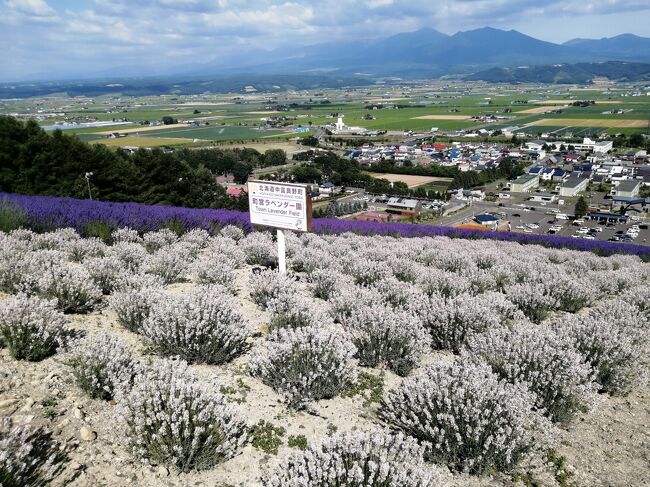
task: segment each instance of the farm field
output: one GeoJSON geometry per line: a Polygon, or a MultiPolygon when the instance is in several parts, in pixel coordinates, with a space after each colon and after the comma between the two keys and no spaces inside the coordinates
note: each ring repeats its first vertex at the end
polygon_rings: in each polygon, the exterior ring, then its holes
{"type": "Polygon", "coordinates": [[[383,466],[403,478],[400,487],[497,487],[525,481],[550,487],[647,485],[650,475],[647,455],[650,391],[642,379],[648,365],[650,266],[631,256],[599,257],[590,253],[498,242],[440,238],[287,235],[290,275],[262,269],[277,262],[276,245],[268,233],[245,234],[231,225],[213,237],[196,230],[180,236],[168,230],[143,234],[119,229],[110,246],[96,239],[81,239],[69,229],[37,235],[24,230],[1,236],[3,263],[30,263],[1,274],[0,327],[6,340],[0,351],[0,412],[22,428],[44,427],[53,437],[42,444],[61,453],[53,457],[54,486],[133,485],[272,487],[290,485],[302,474],[288,466],[289,461],[322,466],[323,475],[335,473],[319,448],[322,442],[361,453],[360,463],[382,457],[383,466]],[[48,334],[30,334],[27,324],[45,315],[48,334]],[[219,425],[217,438],[200,434],[208,423],[219,425]],[[481,438],[475,448],[455,447],[475,437],[481,438]],[[15,294],[18,288],[30,290],[31,297],[15,294]],[[68,345],[57,348],[49,335],[68,345]],[[387,457],[392,445],[402,453],[387,457]],[[185,427],[177,429],[177,417],[184,418],[185,427]],[[426,452],[417,442],[430,442],[426,452]],[[512,368],[500,367],[505,357],[512,368]],[[497,433],[509,427],[508,437],[497,433]]]}
{"type": "Polygon", "coordinates": [[[581,119],[569,118],[544,118],[546,119],[536,120],[525,125],[528,126],[544,126],[557,125],[558,121],[567,125],[565,126],[580,127],[601,127],[606,128],[610,127],[619,128],[639,128],[646,127],[648,124],[647,120],[605,119],[585,118],[581,119]]]}
{"type": "Polygon", "coordinates": [[[586,90],[576,87],[533,85],[514,86],[477,84],[457,82],[422,82],[408,87],[394,86],[359,88],[348,90],[325,89],[317,93],[306,90],[268,95],[239,93],[168,97],[122,97],[111,95],[85,99],[71,99],[64,96],[30,100],[0,101],[0,113],[18,113],[25,117],[49,111],[56,114],[40,123],[48,126],[57,121],[129,121],[134,123],[159,120],[165,115],[180,120],[210,120],[211,127],[166,126],[161,128],[120,127],[80,128],[67,132],[87,135],[127,131],[159,137],[198,139],[200,144],[257,139],[260,135],[253,130],[263,126],[267,117],[287,117],[287,128],[278,128],[280,138],[294,138],[293,128],[299,125],[320,127],[335,122],[337,113],[343,115],[345,124],[398,133],[410,130],[428,132],[433,128],[444,131],[484,128],[489,130],[512,126],[539,127],[556,126],[601,129],[610,133],[645,133],[650,112],[650,96],[629,96],[638,89],[635,85],[624,84],[586,90]],[[481,123],[470,118],[491,115],[502,117],[497,124],[481,123]],[[596,105],[581,107],[569,106],[577,100],[594,100],[596,105]],[[546,114],[547,110],[561,110],[561,113],[546,114]],[[233,127],[219,132],[222,127],[233,127]],[[228,123],[221,127],[215,123],[228,123]]]}
{"type": "Polygon", "coordinates": [[[367,174],[373,177],[387,180],[390,182],[395,182],[400,181],[406,183],[409,188],[414,188],[427,185],[438,182],[443,183],[450,183],[454,179],[451,178],[410,175],[366,172],[367,174]]]}
{"type": "Polygon", "coordinates": [[[192,139],[161,137],[145,137],[136,135],[134,136],[123,137],[112,139],[103,138],[99,139],[89,140],[90,143],[101,144],[111,147],[154,147],[171,146],[192,144],[193,143],[192,139]]]}

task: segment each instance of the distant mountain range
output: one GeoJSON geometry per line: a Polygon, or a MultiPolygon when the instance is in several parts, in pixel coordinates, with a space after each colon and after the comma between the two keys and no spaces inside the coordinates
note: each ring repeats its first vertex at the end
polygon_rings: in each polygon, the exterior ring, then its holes
{"type": "Polygon", "coordinates": [[[615,81],[650,81],[650,64],[618,61],[608,61],[610,62],[562,64],[511,68],[492,68],[465,77],[466,80],[475,81],[480,80],[493,83],[538,83],[561,84],[588,84],[598,77],[605,78],[615,81]]]}
{"type": "Polygon", "coordinates": [[[587,83],[596,76],[619,80],[635,81],[648,79],[648,66],[640,63],[650,63],[650,39],[629,34],[599,39],[575,39],[559,44],[539,40],[514,30],[507,31],[486,27],[449,35],[430,28],[400,34],[368,42],[341,42],[304,46],[294,45],[271,51],[258,50],[231,58],[218,64],[188,64],[181,66],[161,66],[157,72],[143,72],[141,68],[132,66],[116,67],[106,72],[87,73],[84,80],[32,83],[0,83],[0,98],[22,97],[64,92],[91,95],[114,93],[141,95],[170,93],[185,94],[228,91],[239,92],[251,84],[259,91],[277,91],[285,89],[311,89],[369,84],[380,78],[436,78],[448,76],[462,79],[504,82],[587,83]]]}
{"type": "Polygon", "coordinates": [[[266,54],[267,62],[234,67],[233,71],[246,70],[250,72],[276,73],[281,71],[331,73],[351,75],[360,74],[375,76],[439,76],[447,74],[469,74],[491,67],[509,67],[563,63],[573,63],[613,61],[650,62],[650,39],[628,34],[596,40],[576,39],[560,44],[542,41],[513,30],[507,31],[486,27],[484,28],[447,35],[429,28],[388,37],[368,43],[353,42],[332,44],[332,43],[293,48],[288,55],[286,51],[274,51],[266,54]]]}

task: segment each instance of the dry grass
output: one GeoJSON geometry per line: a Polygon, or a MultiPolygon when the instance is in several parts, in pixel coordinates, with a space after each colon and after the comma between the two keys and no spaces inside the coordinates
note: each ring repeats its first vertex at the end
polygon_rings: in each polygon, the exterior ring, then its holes
{"type": "Polygon", "coordinates": [[[558,108],[554,107],[543,106],[541,107],[537,107],[515,112],[515,114],[540,114],[548,112],[556,109],[558,108]]]}
{"type": "Polygon", "coordinates": [[[414,188],[428,184],[438,182],[443,182],[448,183],[452,181],[452,178],[434,177],[410,175],[375,173],[366,173],[375,178],[387,180],[391,182],[396,182],[400,181],[406,183],[409,188],[414,188]]]}
{"type": "Polygon", "coordinates": [[[102,144],[111,147],[139,147],[146,148],[166,146],[190,144],[194,142],[193,139],[175,138],[142,137],[141,137],[131,136],[130,137],[110,139],[103,139],[91,141],[90,143],[97,144],[102,144]]]}

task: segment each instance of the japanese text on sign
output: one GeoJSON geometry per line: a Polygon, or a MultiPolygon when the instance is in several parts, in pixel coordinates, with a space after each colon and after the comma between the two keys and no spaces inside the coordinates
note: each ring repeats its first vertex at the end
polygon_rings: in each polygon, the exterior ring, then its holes
{"type": "Polygon", "coordinates": [[[248,188],[251,223],[270,227],[300,231],[309,231],[311,218],[310,198],[308,190],[305,186],[264,181],[249,181],[248,188]]]}

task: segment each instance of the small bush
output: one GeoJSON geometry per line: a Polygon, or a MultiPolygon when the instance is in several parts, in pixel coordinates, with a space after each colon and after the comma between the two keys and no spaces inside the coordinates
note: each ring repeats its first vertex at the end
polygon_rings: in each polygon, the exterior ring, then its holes
{"type": "Polygon", "coordinates": [[[585,316],[576,316],[555,324],[556,331],[570,342],[583,357],[585,362],[591,366],[595,372],[597,381],[600,385],[601,389],[611,394],[625,394],[635,385],[639,384],[646,375],[646,369],[643,362],[648,352],[648,345],[647,334],[641,329],[611,320],[605,319],[597,313],[585,316]]]}
{"type": "Polygon", "coordinates": [[[426,457],[434,462],[445,464],[454,470],[478,474],[493,469],[507,471],[536,447],[535,438],[548,429],[542,417],[532,412],[532,396],[525,390],[502,381],[485,365],[457,362],[450,364],[438,364],[430,366],[391,392],[380,410],[380,417],[391,425],[427,445],[426,457]]]}
{"type": "Polygon", "coordinates": [[[93,281],[101,290],[105,296],[112,293],[121,277],[128,272],[123,263],[115,257],[103,257],[101,258],[93,258],[87,259],[84,263],[84,267],[88,272],[93,281]]]}
{"type": "Polygon", "coordinates": [[[225,262],[226,262],[234,268],[239,268],[243,266],[245,262],[245,252],[239,247],[235,241],[225,237],[213,237],[210,241],[204,254],[214,256],[225,262]]]}
{"type": "Polygon", "coordinates": [[[107,255],[118,260],[122,263],[125,269],[134,272],[138,272],[143,264],[148,260],[148,254],[142,245],[135,243],[125,241],[121,241],[108,248],[107,255]]]}
{"type": "Polygon", "coordinates": [[[117,338],[102,332],[97,335],[86,337],[74,344],[73,351],[70,358],[69,363],[78,386],[93,398],[108,400],[113,398],[117,389],[129,386],[134,376],[135,368],[133,359],[127,347],[117,338]]]}
{"type": "Polygon", "coordinates": [[[338,486],[361,487],[444,487],[446,484],[441,473],[436,469],[425,464],[423,457],[424,449],[414,440],[400,434],[392,435],[377,431],[375,432],[338,434],[324,440],[319,444],[308,448],[294,454],[282,463],[270,474],[263,479],[263,486],[268,487],[338,486]]]}
{"type": "Polygon", "coordinates": [[[153,253],[178,241],[178,235],[171,230],[166,228],[160,230],[155,232],[148,232],[143,235],[143,242],[145,247],[148,252],[153,253]]]}
{"type": "Polygon", "coordinates": [[[37,297],[29,297],[25,295],[19,295],[14,299],[0,303],[0,340],[15,359],[34,361],[39,361],[55,353],[63,342],[65,317],[57,310],[55,301],[47,301],[37,297]]]}
{"type": "Polygon", "coordinates": [[[258,265],[273,268],[277,267],[277,253],[275,245],[271,236],[265,232],[254,232],[247,235],[240,243],[242,250],[244,251],[246,263],[250,265],[258,265]]]}
{"type": "Polygon", "coordinates": [[[221,364],[231,360],[249,348],[247,340],[250,334],[248,326],[243,317],[239,312],[239,303],[223,288],[215,286],[198,287],[184,296],[169,296],[165,299],[158,301],[142,324],[141,332],[155,351],[166,356],[177,356],[192,362],[212,363],[221,364]]]}
{"type": "Polygon", "coordinates": [[[219,234],[225,238],[229,238],[236,241],[242,240],[245,236],[244,231],[240,228],[234,225],[227,225],[220,230],[219,234]]]}
{"type": "Polygon", "coordinates": [[[112,233],[114,229],[109,223],[101,221],[95,221],[87,224],[84,228],[82,233],[84,237],[92,237],[97,238],[107,244],[112,244],[112,233]]]}
{"type": "Polygon", "coordinates": [[[251,427],[248,434],[250,443],[253,447],[269,454],[277,455],[278,449],[283,443],[282,437],[286,434],[286,430],[282,427],[275,427],[272,423],[262,420],[261,419],[258,423],[251,427]]]}
{"type": "Polygon", "coordinates": [[[431,336],[433,349],[446,349],[458,352],[462,347],[469,336],[501,325],[501,317],[496,311],[493,302],[480,296],[472,296],[468,294],[462,294],[445,300],[439,297],[425,297],[411,301],[410,305],[414,313],[420,317],[424,326],[431,336]]]}
{"type": "Polygon", "coordinates": [[[337,289],[337,285],[340,280],[338,274],[326,269],[316,269],[309,275],[309,279],[312,284],[312,291],[315,297],[327,300],[331,298],[337,289]]]}
{"type": "Polygon", "coordinates": [[[38,281],[38,293],[46,299],[56,299],[58,308],[67,313],[82,313],[90,311],[98,304],[102,296],[101,290],[93,280],[87,270],[81,268],[68,265],[49,269],[38,281]]]}
{"type": "Polygon", "coordinates": [[[115,230],[111,235],[111,239],[113,244],[124,243],[142,243],[144,239],[142,239],[137,231],[126,227],[115,230]]]}
{"type": "Polygon", "coordinates": [[[560,337],[550,328],[546,326],[527,327],[523,326],[512,329],[504,327],[471,337],[467,343],[467,348],[474,359],[486,362],[499,377],[513,383],[525,384],[536,396],[535,406],[554,422],[570,420],[577,412],[588,409],[595,400],[596,387],[593,381],[593,374],[589,366],[583,363],[582,357],[572,348],[570,343],[560,337]]]}
{"type": "Polygon", "coordinates": [[[117,316],[118,322],[128,330],[136,333],[140,333],[145,320],[150,314],[152,309],[163,299],[163,295],[157,287],[150,288],[145,286],[141,288],[131,287],[127,287],[122,291],[116,292],[112,297],[110,303],[117,316]]]}
{"type": "Polygon", "coordinates": [[[146,462],[170,465],[183,472],[207,469],[234,455],[245,440],[246,425],[232,405],[212,387],[202,384],[184,362],[165,360],[159,362],[143,373],[136,375],[132,389],[119,402],[123,409],[122,415],[125,422],[132,453],[146,462]]]}
{"type": "Polygon", "coordinates": [[[249,364],[251,374],[260,378],[265,383],[284,396],[289,405],[297,409],[303,408],[310,401],[334,397],[356,379],[356,373],[352,359],[355,351],[354,346],[338,333],[320,328],[308,327],[293,329],[280,329],[273,333],[266,345],[259,345],[249,364]]]}
{"type": "Polygon", "coordinates": [[[288,301],[296,294],[295,284],[295,280],[291,277],[272,270],[264,270],[256,274],[252,274],[250,278],[251,297],[256,304],[265,309],[271,300],[279,300],[288,301]]]}
{"type": "Polygon", "coordinates": [[[215,284],[220,285],[234,292],[235,288],[235,269],[228,262],[212,256],[205,256],[194,262],[192,266],[193,270],[196,274],[196,279],[199,284],[215,284]]]}
{"type": "Polygon", "coordinates": [[[103,257],[107,251],[107,247],[100,239],[94,238],[88,238],[86,239],[80,239],[71,242],[68,247],[67,252],[69,259],[73,262],[81,263],[88,258],[94,258],[103,257]]]}
{"type": "Polygon", "coordinates": [[[42,428],[35,429],[28,425],[15,425],[10,417],[1,417],[0,422],[0,484],[4,487],[37,486],[49,485],[65,467],[66,453],[52,437],[51,433],[42,428]]]}
{"type": "Polygon", "coordinates": [[[0,231],[8,233],[9,232],[20,228],[26,226],[27,222],[27,213],[18,206],[6,201],[0,201],[0,231]]]}
{"type": "Polygon", "coordinates": [[[374,367],[385,362],[392,371],[399,375],[407,375],[417,364],[422,354],[429,350],[431,341],[430,336],[423,327],[419,318],[407,312],[393,309],[383,304],[359,306],[353,311],[351,316],[342,322],[357,350],[360,365],[374,367]]]}
{"type": "Polygon", "coordinates": [[[293,295],[290,299],[286,300],[282,299],[277,299],[271,300],[268,304],[268,309],[271,313],[270,330],[281,328],[295,328],[313,326],[322,326],[327,322],[331,321],[324,311],[313,304],[311,300],[305,298],[300,295],[293,295]]]}
{"type": "Polygon", "coordinates": [[[182,280],[184,274],[188,267],[188,263],[186,255],[178,249],[166,248],[161,248],[153,253],[152,255],[148,256],[143,264],[143,268],[146,273],[152,274],[161,277],[166,285],[182,280]]]}
{"type": "Polygon", "coordinates": [[[516,284],[506,288],[506,295],[513,303],[517,305],[526,316],[535,323],[539,323],[547,317],[550,311],[558,308],[559,304],[558,298],[552,294],[548,286],[540,284],[536,285],[528,283],[516,284]]]}
{"type": "Polygon", "coordinates": [[[352,261],[349,264],[346,268],[346,273],[353,277],[355,284],[363,286],[369,286],[380,280],[385,278],[389,275],[390,271],[386,263],[360,257],[352,261]]]}

